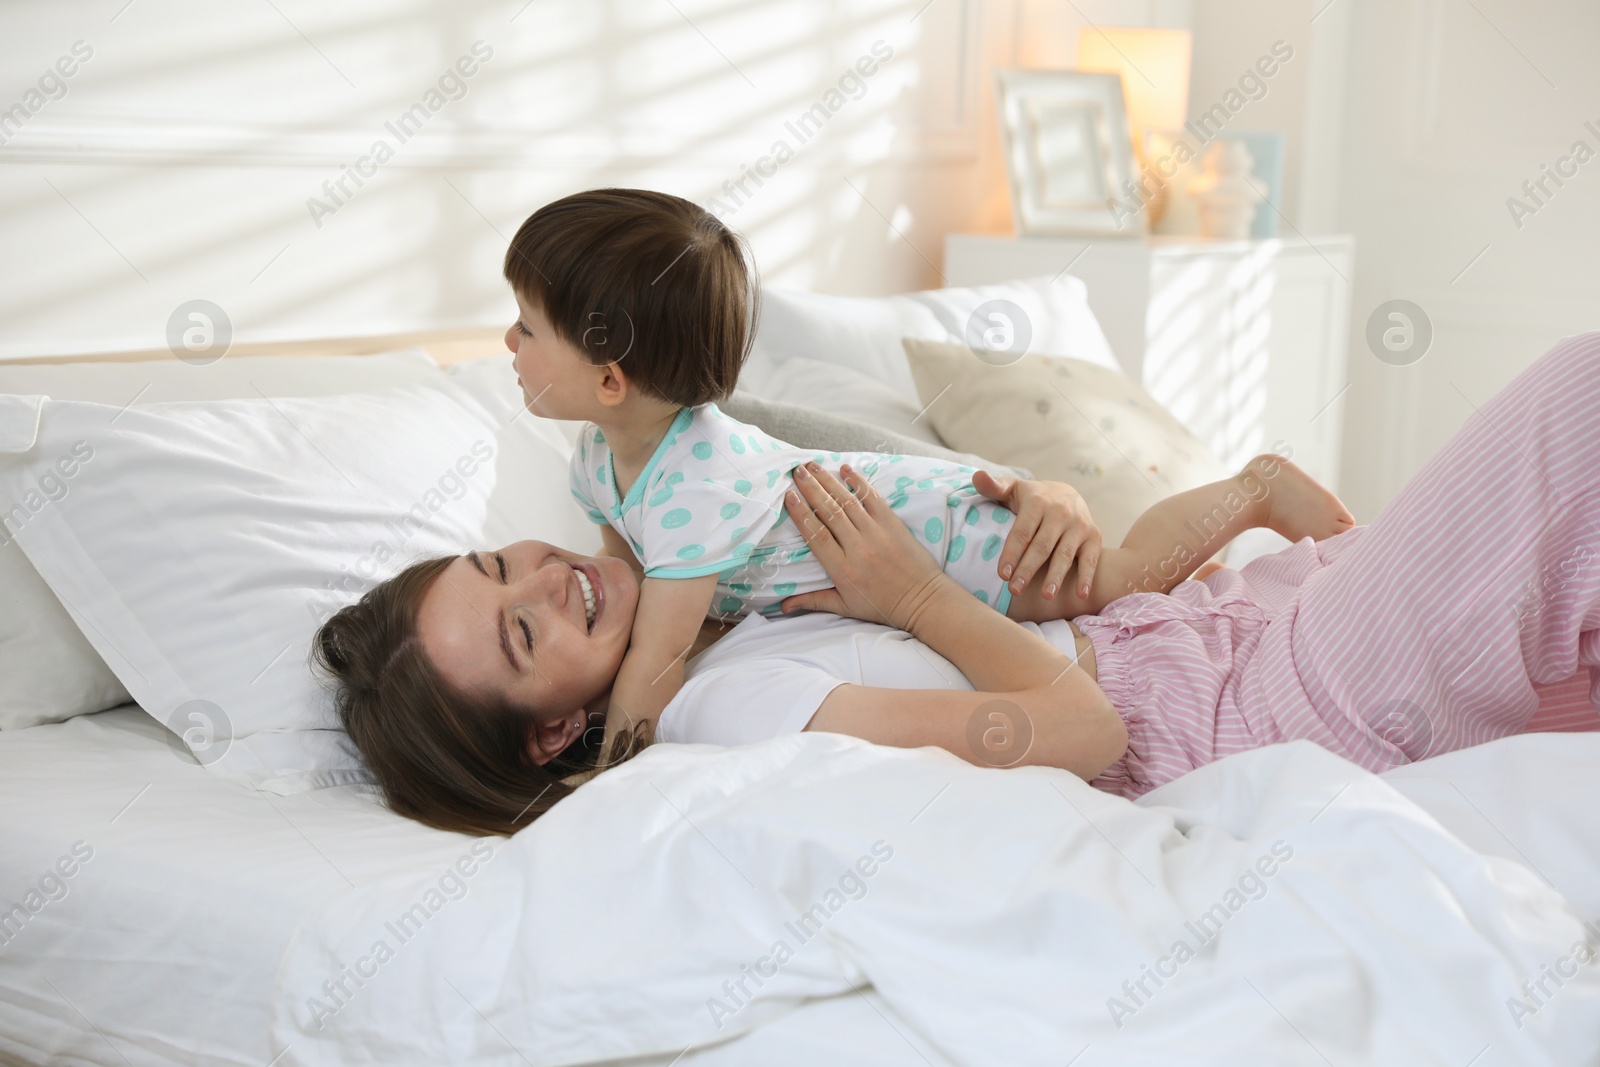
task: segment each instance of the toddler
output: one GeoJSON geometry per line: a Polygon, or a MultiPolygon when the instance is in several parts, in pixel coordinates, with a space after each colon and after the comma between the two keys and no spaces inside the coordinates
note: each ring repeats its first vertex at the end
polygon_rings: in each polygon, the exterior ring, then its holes
{"type": "MultiPolygon", "coordinates": [[[[1104,550],[1091,582],[1074,565],[1062,590],[1015,589],[1000,577],[998,559],[1012,519],[1009,492],[985,473],[947,461],[876,453],[823,453],[794,447],[724,414],[714,401],[731,393],[750,344],[756,289],[741,240],[713,216],[686,200],[650,191],[611,189],[578,193],[543,207],[524,223],[511,243],[504,265],[521,313],[506,338],[530,411],[545,418],[585,421],[573,456],[571,492],[601,530],[608,554],[636,561],[644,574],[630,647],[612,690],[610,724],[657,716],[681,686],[684,661],[707,615],[779,614],[785,598],[833,584],[782,505],[792,469],[805,461],[851,466],[876,487],[953,580],[1013,619],[1038,622],[1090,613],[1130,591],[1166,592],[1245,528],[1267,525],[1291,539],[1328,537],[1355,524],[1338,499],[1285,459],[1266,453],[1232,478],[1170,497],[1140,516],[1120,548],[1104,550]]],[[[594,593],[575,571],[592,622],[594,593]]]]}

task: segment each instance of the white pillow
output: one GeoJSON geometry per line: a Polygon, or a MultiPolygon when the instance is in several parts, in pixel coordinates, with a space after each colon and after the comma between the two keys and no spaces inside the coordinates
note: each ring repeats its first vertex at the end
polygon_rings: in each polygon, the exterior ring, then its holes
{"type": "MultiPolygon", "coordinates": [[[[808,358],[850,367],[891,387],[899,395],[921,407],[901,344],[904,337],[941,341],[965,341],[977,311],[986,312],[977,325],[987,328],[994,301],[1007,301],[1022,312],[1022,320],[1011,324],[1029,335],[1023,351],[1074,358],[1114,369],[1121,369],[1087,301],[1086,285],[1073,275],[1043,276],[981,287],[940,289],[879,298],[853,298],[777,289],[763,289],[761,316],[746,373],[762,379],[790,358],[808,358]]],[[[873,415],[869,421],[888,426],[881,415],[873,415]]]]}
{"type": "Polygon", "coordinates": [[[793,356],[778,364],[767,361],[746,368],[740,378],[740,387],[762,399],[800,405],[827,414],[879,427],[934,445],[944,444],[925,417],[919,418],[921,405],[882,382],[850,367],[807,357],[793,356]]]}
{"type": "MultiPolygon", "coordinates": [[[[121,406],[135,400],[141,404],[163,401],[322,395],[382,388],[408,381],[436,380],[442,372],[423,351],[413,350],[359,357],[233,357],[200,366],[177,360],[0,365],[0,393],[47,395],[59,400],[82,400],[121,406]]],[[[58,721],[129,702],[129,695],[7,533],[0,531],[0,730],[58,721]]],[[[14,502],[0,498],[0,507],[14,502]]]]}
{"type": "Polygon", "coordinates": [[[473,359],[452,364],[442,369],[467,393],[504,424],[538,424],[542,433],[554,429],[565,442],[569,453],[575,446],[584,423],[580,421],[543,420],[527,412],[524,397],[513,364],[513,356],[507,354],[473,359]]]}
{"type": "MultiPolygon", "coordinates": [[[[43,416],[29,451],[0,457],[0,499],[20,500],[29,511],[15,537],[142,708],[180,734],[201,761],[229,778],[280,793],[364,779],[364,772],[331,718],[329,698],[307,663],[311,638],[322,618],[413,559],[534,536],[585,551],[598,539],[567,493],[567,449],[556,431],[529,416],[505,433],[498,420],[444,375],[429,383],[341,396],[158,404],[128,408],[33,399],[43,416]],[[70,478],[54,466],[63,455],[78,459],[70,478]]],[[[0,397],[2,419],[28,418],[28,397],[0,397]]]]}
{"type": "Polygon", "coordinates": [[[0,532],[0,729],[18,729],[38,724],[63,721],[76,715],[101,710],[130,702],[131,696],[81,632],[8,532],[0,532]]]}

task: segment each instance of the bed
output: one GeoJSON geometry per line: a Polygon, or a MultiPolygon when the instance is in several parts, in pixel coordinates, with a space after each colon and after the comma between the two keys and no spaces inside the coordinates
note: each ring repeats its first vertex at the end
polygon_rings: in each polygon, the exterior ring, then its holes
{"type": "MultiPolygon", "coordinates": [[[[431,830],[386,812],[356,773],[261,777],[254,767],[218,761],[134,703],[0,731],[0,795],[10,816],[0,830],[0,1062],[26,1064],[614,1063],[631,1065],[1097,1063],[1587,1063],[1600,1052],[1600,818],[1600,733],[1532,733],[1374,776],[1305,742],[1221,760],[1132,804],[1094,792],[1062,771],[976,769],[935,750],[889,750],[830,735],[803,735],[736,750],[663,745],[585,788],[516,838],[479,840],[431,830]],[[1176,959],[1175,942],[1193,937],[1194,958],[1176,959]]],[[[821,405],[905,434],[923,434],[915,391],[896,360],[901,337],[958,338],[968,308],[1002,296],[1032,308],[1036,333],[1077,358],[1113,363],[1079,290],[1039,283],[861,302],[779,294],[748,378],[759,394],[821,405]]],[[[102,645],[114,623],[64,582],[57,590],[112,677],[67,688],[91,703],[120,684],[153,693],[137,649],[102,645]]],[[[559,452],[561,441],[517,418],[500,361],[471,360],[449,376],[507,433],[545,433],[536,447],[559,452]]],[[[385,357],[383,376],[426,386],[435,371],[416,355],[385,357]]],[[[504,522],[570,541],[584,529],[512,510],[504,522]]],[[[448,357],[484,356],[490,337],[434,345],[448,357]]],[[[567,507],[558,479],[519,488],[567,507]]],[[[314,393],[317,383],[267,385],[279,398],[314,393]]],[[[270,746],[254,748],[292,765],[306,750],[270,746]]],[[[310,357],[288,378],[336,373],[310,357]]],[[[96,558],[91,532],[78,531],[79,550],[96,558]]],[[[106,371],[97,387],[131,394],[106,371]]],[[[440,526],[443,544],[466,527],[440,526]]]]}
{"type": "MultiPolygon", "coordinates": [[[[0,736],[0,792],[11,815],[4,834],[8,874],[39,877],[81,840],[94,850],[62,895],[0,948],[0,1028],[7,1062],[78,1064],[239,1064],[363,1062],[443,1062],[421,1054],[408,1061],[349,1046],[296,1050],[290,1022],[288,1050],[268,1042],[276,1014],[303,1012],[306,997],[324,997],[319,985],[278,984],[286,958],[304,966],[306,946],[296,940],[343,897],[387,883],[403,899],[419,876],[426,881],[470,851],[471,841],[388,816],[359,787],[337,787],[280,798],[245,790],[174,758],[163,728],[135,708],[124,708],[0,736]]],[[[1600,736],[1535,734],[1437,758],[1382,776],[1408,819],[1425,811],[1470,854],[1525,873],[1519,891],[1548,878],[1578,916],[1600,917],[1600,788],[1592,769],[1600,759],[1600,736]]],[[[947,1064],[972,1061],[947,1058],[869,984],[859,992],[816,996],[726,1044],[626,1061],[641,1064],[947,1064]]],[[[1264,1002],[1249,1015],[1262,1063],[1319,1063],[1321,1056],[1264,1002]]],[[[454,1035],[479,1063],[523,1062],[485,1020],[474,1033],[454,1035]]],[[[1587,1015],[1592,1053],[1600,994],[1594,984],[1562,990],[1552,1009],[1587,1015]]],[[[1473,1037],[1472,1019],[1462,1017],[1447,1054],[1407,1062],[1468,1062],[1492,1040],[1473,1037]]],[[[1479,1063],[1581,1063],[1530,1046],[1501,1048],[1479,1063]]],[[[390,1037],[434,1053],[433,1018],[406,1033],[407,1017],[395,1013],[390,1037]]],[[[1248,760],[1217,764],[1212,796],[1249,784],[1248,760]]],[[[1394,1062],[1347,1048],[1321,1046],[1332,1062],[1394,1062]]],[[[1439,1010],[1420,996],[1386,1005],[1393,1012],[1439,1010]]],[[[1314,954],[1295,951],[1290,943],[1282,956],[1286,966],[1315,967],[1314,954]]],[[[1353,851],[1367,848],[1382,828],[1370,824],[1349,838],[1353,851]]],[[[1080,1050],[1079,1045],[1048,1050],[1061,1063],[1080,1050]]],[[[529,1062],[580,1062],[540,1058],[532,1044],[523,1046],[529,1062]]],[[[1239,1062],[1196,1053],[1184,1062],[1239,1062]]],[[[1110,997],[1125,976],[1116,972],[1105,990],[1110,997]]],[[[1052,819],[1076,818],[1064,802],[1052,819]]],[[[1252,996],[1241,974],[1235,995],[1252,996]]]]}

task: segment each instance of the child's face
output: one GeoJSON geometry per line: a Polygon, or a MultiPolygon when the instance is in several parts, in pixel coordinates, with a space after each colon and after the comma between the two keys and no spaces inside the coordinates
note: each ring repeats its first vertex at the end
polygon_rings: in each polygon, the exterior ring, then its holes
{"type": "Polygon", "coordinates": [[[596,389],[606,370],[584,360],[573,345],[558,337],[541,310],[527,302],[518,294],[519,320],[506,332],[505,343],[515,355],[514,366],[528,409],[538,416],[552,419],[593,421],[599,408],[596,389]]]}

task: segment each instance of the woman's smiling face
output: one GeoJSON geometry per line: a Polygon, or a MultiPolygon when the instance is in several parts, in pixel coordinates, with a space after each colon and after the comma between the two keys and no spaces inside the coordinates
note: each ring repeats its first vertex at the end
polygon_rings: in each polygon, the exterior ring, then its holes
{"type": "Polygon", "coordinates": [[[588,726],[583,712],[609,691],[627,649],[639,595],[638,581],[628,563],[616,558],[582,556],[542,542],[522,541],[495,551],[472,552],[451,561],[424,595],[416,618],[425,653],[447,684],[460,690],[495,696],[527,709],[538,732],[534,749],[560,752],[588,726]]]}

